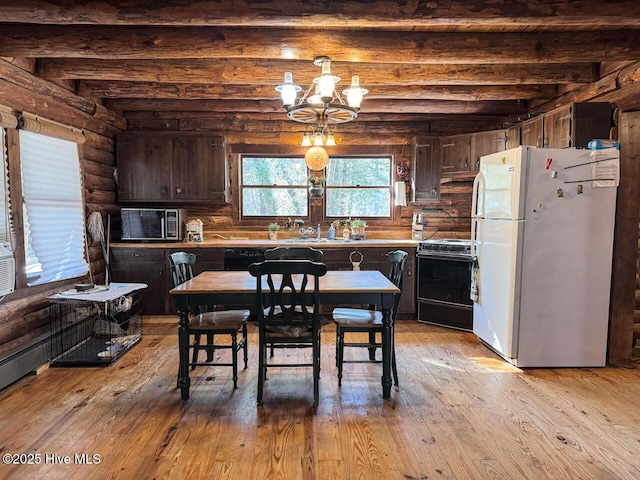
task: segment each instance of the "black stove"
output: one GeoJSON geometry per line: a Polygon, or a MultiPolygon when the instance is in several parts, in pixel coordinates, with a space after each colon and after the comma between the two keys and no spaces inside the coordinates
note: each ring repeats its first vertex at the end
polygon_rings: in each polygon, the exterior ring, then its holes
{"type": "Polygon", "coordinates": [[[432,239],[419,242],[417,250],[417,272],[418,320],[426,323],[468,331],[472,331],[473,325],[473,303],[470,296],[472,260],[471,253],[471,241],[462,239],[432,239]]]}
{"type": "Polygon", "coordinates": [[[432,239],[419,242],[417,249],[418,255],[434,255],[457,256],[471,256],[471,240],[457,239],[448,239],[432,239]]]}

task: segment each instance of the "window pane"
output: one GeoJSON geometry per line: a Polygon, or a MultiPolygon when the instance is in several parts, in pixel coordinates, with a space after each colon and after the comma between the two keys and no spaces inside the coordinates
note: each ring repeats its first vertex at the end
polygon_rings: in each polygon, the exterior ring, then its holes
{"type": "Polygon", "coordinates": [[[325,191],[328,217],[386,217],[390,216],[390,192],[389,188],[327,188],[325,191]]]}
{"type": "Polygon", "coordinates": [[[242,184],[241,193],[242,217],[308,216],[308,198],[306,182],[307,176],[307,169],[303,158],[299,157],[242,157],[242,184]]]}
{"type": "Polygon", "coordinates": [[[391,178],[390,157],[383,157],[379,158],[330,158],[327,167],[327,186],[388,186],[391,182],[391,178]]]}
{"type": "Polygon", "coordinates": [[[246,187],[243,189],[242,208],[244,216],[307,216],[307,190],[302,188],[256,188],[246,187]]]}
{"type": "Polygon", "coordinates": [[[85,257],[84,233],[85,229],[81,179],[77,144],[32,132],[20,130],[20,148],[25,219],[26,270],[28,275],[28,285],[32,285],[86,275],[89,269],[85,257]]]}
{"type": "Polygon", "coordinates": [[[306,185],[307,170],[305,163],[303,158],[262,158],[242,157],[242,167],[243,185],[306,185]]]}

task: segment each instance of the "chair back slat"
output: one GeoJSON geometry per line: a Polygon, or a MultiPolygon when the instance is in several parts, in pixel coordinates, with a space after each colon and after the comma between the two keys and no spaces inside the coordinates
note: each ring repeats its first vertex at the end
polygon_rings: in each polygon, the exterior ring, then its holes
{"type": "Polygon", "coordinates": [[[169,257],[172,274],[173,288],[185,282],[193,277],[193,273],[192,266],[196,263],[196,258],[195,254],[183,252],[174,252],[169,257]]]}

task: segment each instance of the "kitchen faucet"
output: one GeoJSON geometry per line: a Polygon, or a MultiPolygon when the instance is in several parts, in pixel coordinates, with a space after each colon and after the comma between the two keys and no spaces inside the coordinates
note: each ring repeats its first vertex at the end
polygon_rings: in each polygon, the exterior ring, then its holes
{"type": "Polygon", "coordinates": [[[310,235],[315,235],[318,241],[321,239],[321,227],[319,223],[316,230],[312,227],[304,228],[300,228],[299,232],[304,240],[310,235]]]}

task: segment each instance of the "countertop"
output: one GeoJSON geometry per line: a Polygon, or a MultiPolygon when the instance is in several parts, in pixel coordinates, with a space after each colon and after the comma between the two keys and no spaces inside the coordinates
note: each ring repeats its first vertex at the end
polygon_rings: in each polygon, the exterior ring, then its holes
{"type": "Polygon", "coordinates": [[[418,241],[407,239],[376,239],[354,240],[345,241],[339,240],[328,240],[323,238],[319,242],[315,240],[306,241],[304,240],[296,240],[292,241],[288,239],[277,240],[247,239],[234,239],[228,240],[213,238],[198,242],[155,242],[151,241],[147,242],[111,242],[110,248],[187,248],[191,249],[196,248],[213,248],[217,247],[238,248],[273,248],[279,246],[304,246],[322,248],[339,248],[347,246],[350,248],[395,247],[402,247],[409,248],[417,246],[418,241]]]}

